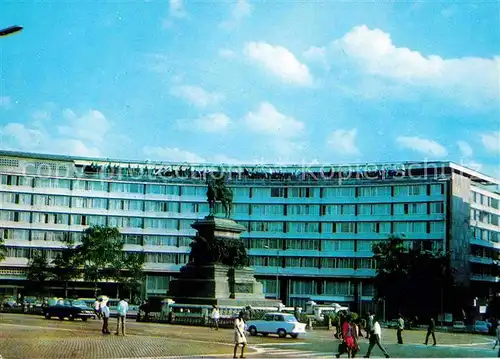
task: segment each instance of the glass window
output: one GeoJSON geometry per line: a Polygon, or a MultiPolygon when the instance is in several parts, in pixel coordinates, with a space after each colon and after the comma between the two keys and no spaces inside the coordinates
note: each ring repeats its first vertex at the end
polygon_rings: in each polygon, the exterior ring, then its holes
{"type": "Polygon", "coordinates": [[[0,175],[1,184],[11,186],[17,186],[32,187],[33,185],[33,178],[31,177],[27,177],[12,175],[0,175]]]}
{"type": "Polygon", "coordinates": [[[35,187],[44,188],[57,188],[70,189],[71,181],[66,179],[48,178],[36,178],[35,181],[35,187]]]}
{"type": "Polygon", "coordinates": [[[166,187],[165,185],[153,184],[149,184],[151,185],[146,185],[146,193],[149,194],[162,195],[166,194],[166,187]]]}
{"type": "Polygon", "coordinates": [[[434,202],[430,203],[430,213],[433,214],[439,214],[444,212],[444,206],[442,202],[434,202]]]}
{"type": "Polygon", "coordinates": [[[13,222],[22,222],[29,223],[30,221],[30,212],[26,212],[6,211],[0,211],[0,220],[8,221],[13,222]]]}
{"type": "Polygon", "coordinates": [[[150,212],[169,212],[178,213],[179,211],[179,202],[159,201],[146,201],[145,204],[145,211],[150,212]]]}
{"type": "Polygon", "coordinates": [[[192,186],[183,186],[182,189],[182,196],[188,196],[201,197],[205,197],[206,195],[207,190],[206,187],[192,186]]]}
{"type": "Polygon", "coordinates": [[[110,184],[110,191],[113,192],[134,193],[140,194],[144,193],[144,186],[143,184],[133,183],[116,183],[114,182],[110,184]]]}
{"type": "Polygon", "coordinates": [[[233,190],[233,194],[235,198],[245,199],[249,198],[249,188],[247,187],[233,187],[232,190],[233,190]]]}
{"type": "Polygon", "coordinates": [[[354,241],[352,240],[323,240],[321,241],[322,251],[354,251],[354,241]]]}

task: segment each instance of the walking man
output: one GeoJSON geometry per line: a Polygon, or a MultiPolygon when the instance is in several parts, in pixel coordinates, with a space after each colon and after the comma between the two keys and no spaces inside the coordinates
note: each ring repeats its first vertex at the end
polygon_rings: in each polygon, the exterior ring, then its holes
{"type": "Polygon", "coordinates": [[[105,334],[111,334],[108,328],[109,319],[110,315],[110,311],[108,306],[107,305],[107,301],[106,301],[101,298],[100,302],[100,306],[102,318],[103,320],[102,333],[105,334]]]}
{"type": "Polygon", "coordinates": [[[399,344],[403,344],[402,331],[403,333],[404,327],[404,322],[403,318],[401,314],[398,314],[397,327],[397,343],[399,344]]]}
{"type": "Polygon", "coordinates": [[[374,320],[374,313],[370,311],[369,313],[367,325],[366,331],[367,333],[367,339],[369,339],[373,332],[374,320]]]}
{"type": "Polygon", "coordinates": [[[433,342],[434,347],[436,345],[435,328],[435,320],[431,316],[428,327],[425,341],[425,345],[429,344],[428,343],[429,336],[433,335],[432,336],[433,342]]]}
{"type": "Polygon", "coordinates": [[[123,298],[122,298],[117,307],[117,318],[116,335],[119,335],[120,322],[121,323],[122,335],[125,336],[125,326],[126,318],[129,306],[127,300],[123,298]]]}
{"type": "Polygon", "coordinates": [[[372,350],[376,344],[385,356],[386,358],[390,357],[386,350],[385,349],[381,344],[381,328],[379,322],[373,316],[373,324],[371,332],[369,339],[369,345],[367,353],[364,357],[365,358],[369,358],[372,350]]]}
{"type": "Polygon", "coordinates": [[[214,329],[217,330],[219,329],[219,323],[220,315],[218,307],[215,305],[214,304],[211,315],[212,323],[212,328],[216,328],[214,329]]]}

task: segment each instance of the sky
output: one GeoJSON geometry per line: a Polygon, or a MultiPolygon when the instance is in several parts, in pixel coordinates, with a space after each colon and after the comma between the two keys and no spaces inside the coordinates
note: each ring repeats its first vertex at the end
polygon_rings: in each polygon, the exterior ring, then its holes
{"type": "Polygon", "coordinates": [[[0,28],[18,24],[25,28],[20,34],[0,38],[0,149],[95,157],[173,162],[338,164],[428,160],[453,161],[496,177],[500,176],[500,1],[303,1],[201,0],[76,2],[72,1],[0,1],[0,28]]]}

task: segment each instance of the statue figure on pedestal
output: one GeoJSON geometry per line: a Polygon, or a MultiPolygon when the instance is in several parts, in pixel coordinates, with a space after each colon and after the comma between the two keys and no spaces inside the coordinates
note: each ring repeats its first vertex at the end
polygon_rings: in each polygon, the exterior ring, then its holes
{"type": "Polygon", "coordinates": [[[215,213],[215,205],[217,201],[220,201],[224,209],[225,218],[230,218],[232,209],[233,194],[230,188],[226,184],[226,176],[223,172],[216,179],[212,178],[211,179],[207,178],[207,183],[208,187],[207,192],[207,198],[209,205],[210,211],[209,215],[213,216],[215,213]]]}

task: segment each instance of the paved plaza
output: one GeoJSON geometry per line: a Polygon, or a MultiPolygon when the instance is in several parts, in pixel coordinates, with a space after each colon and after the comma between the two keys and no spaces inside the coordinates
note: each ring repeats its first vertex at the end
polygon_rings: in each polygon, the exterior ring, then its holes
{"type": "MultiPolygon", "coordinates": [[[[156,358],[227,358],[232,356],[232,347],[233,331],[228,329],[216,331],[207,328],[149,323],[128,322],[128,333],[126,337],[111,335],[105,336],[100,333],[100,321],[92,320],[85,323],[78,321],[47,320],[37,316],[14,314],[0,314],[0,354],[3,359],[55,358],[156,358]]],[[[395,345],[396,336],[394,330],[383,330],[383,342],[391,357],[496,357],[496,352],[491,349],[494,341],[492,337],[467,334],[453,334],[437,333],[438,347],[422,345],[425,335],[424,331],[405,331],[405,345],[395,345]]],[[[333,339],[333,333],[323,330],[312,330],[304,337],[296,340],[273,337],[249,337],[248,357],[257,358],[331,358],[340,341],[333,339]]],[[[368,346],[367,341],[362,338],[360,358],[365,354],[368,346]]],[[[375,348],[371,357],[381,357],[381,353],[375,348]]],[[[116,324],[113,319],[110,324],[116,324]]]]}

